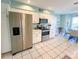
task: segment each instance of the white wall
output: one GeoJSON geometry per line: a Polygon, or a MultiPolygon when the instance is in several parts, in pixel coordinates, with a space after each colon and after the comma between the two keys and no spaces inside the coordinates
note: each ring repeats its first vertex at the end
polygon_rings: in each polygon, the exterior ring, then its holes
{"type": "Polygon", "coordinates": [[[5,3],[1,3],[1,53],[3,53],[11,51],[11,40],[10,36],[9,23],[8,17],[6,16],[7,14],[7,10],[9,6],[9,4],[5,3]]]}

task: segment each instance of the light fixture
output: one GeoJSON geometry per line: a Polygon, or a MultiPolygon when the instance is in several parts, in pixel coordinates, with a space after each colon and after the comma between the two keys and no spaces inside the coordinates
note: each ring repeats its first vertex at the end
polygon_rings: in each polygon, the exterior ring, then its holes
{"type": "Polygon", "coordinates": [[[27,0],[28,5],[30,2],[30,0],[27,0]]]}

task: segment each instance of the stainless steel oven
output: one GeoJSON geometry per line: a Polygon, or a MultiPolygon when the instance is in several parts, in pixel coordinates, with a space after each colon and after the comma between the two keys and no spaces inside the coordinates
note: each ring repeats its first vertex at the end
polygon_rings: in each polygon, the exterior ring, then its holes
{"type": "Polygon", "coordinates": [[[49,30],[42,30],[42,41],[45,41],[49,39],[49,30]]]}

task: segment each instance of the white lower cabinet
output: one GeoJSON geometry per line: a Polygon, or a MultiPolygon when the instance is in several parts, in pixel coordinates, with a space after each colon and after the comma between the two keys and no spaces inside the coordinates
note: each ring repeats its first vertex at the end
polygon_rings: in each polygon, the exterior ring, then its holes
{"type": "Polygon", "coordinates": [[[39,30],[33,30],[32,35],[32,40],[33,38],[32,42],[33,40],[33,44],[40,42],[41,42],[41,35],[42,31],[38,29],[39,30]]]}

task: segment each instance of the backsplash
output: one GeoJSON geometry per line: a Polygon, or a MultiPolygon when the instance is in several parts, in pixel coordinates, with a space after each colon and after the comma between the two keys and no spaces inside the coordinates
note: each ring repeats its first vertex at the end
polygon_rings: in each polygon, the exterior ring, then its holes
{"type": "Polygon", "coordinates": [[[41,29],[45,28],[43,29],[49,29],[51,25],[47,23],[43,23],[39,24],[37,23],[33,23],[32,25],[32,29],[38,29],[43,28],[41,29]]]}
{"type": "Polygon", "coordinates": [[[38,24],[39,23],[32,23],[32,29],[36,29],[38,24]]]}

